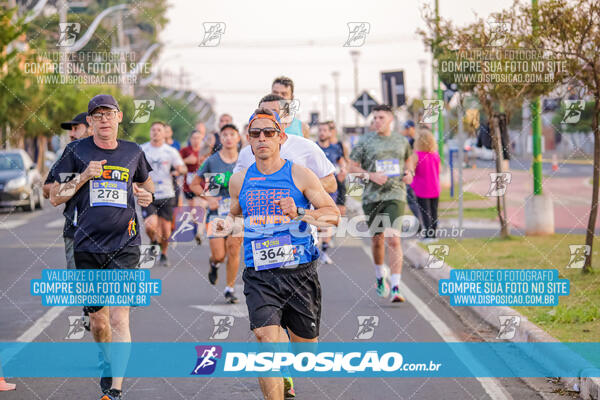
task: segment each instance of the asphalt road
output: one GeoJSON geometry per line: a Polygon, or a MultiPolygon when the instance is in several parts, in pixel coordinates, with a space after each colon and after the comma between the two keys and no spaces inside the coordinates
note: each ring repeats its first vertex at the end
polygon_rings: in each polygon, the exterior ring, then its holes
{"type": "MultiPolygon", "coordinates": [[[[465,341],[494,340],[499,328],[485,325],[466,310],[454,310],[435,293],[436,289],[422,271],[405,266],[402,279],[409,291],[405,292],[407,303],[393,305],[376,297],[372,263],[361,239],[338,239],[331,253],[336,264],[320,266],[319,272],[323,293],[323,306],[320,341],[353,341],[358,333],[358,316],[377,316],[380,322],[369,341],[428,342],[460,340],[465,341]]],[[[0,214],[0,341],[64,342],[68,331],[68,315],[80,315],[80,307],[54,308],[41,306],[40,299],[29,295],[29,281],[40,277],[43,268],[64,268],[61,212],[48,206],[42,211],[27,213],[17,211],[0,214]]],[[[132,334],[135,341],[188,342],[208,342],[214,326],[212,317],[218,315],[234,316],[234,322],[226,341],[255,341],[250,331],[245,303],[234,306],[225,303],[222,293],[224,285],[222,276],[216,287],[209,284],[207,277],[208,246],[184,243],[170,249],[171,268],[152,269],[152,277],[163,279],[163,295],[152,299],[151,306],[134,308],[131,317],[132,334]]],[[[561,389],[543,379],[530,379],[527,384],[522,379],[426,378],[371,378],[311,379],[295,379],[297,399],[520,399],[563,398],[551,392],[561,389]]],[[[126,378],[124,386],[124,399],[262,399],[257,379],[195,378],[174,379],[154,378],[126,378]]],[[[18,386],[14,392],[0,392],[1,400],[58,399],[98,399],[100,395],[97,380],[89,378],[8,378],[18,386]]],[[[236,289],[242,301],[241,278],[236,289]]],[[[82,341],[92,341],[90,334],[86,333],[82,341]]]]}

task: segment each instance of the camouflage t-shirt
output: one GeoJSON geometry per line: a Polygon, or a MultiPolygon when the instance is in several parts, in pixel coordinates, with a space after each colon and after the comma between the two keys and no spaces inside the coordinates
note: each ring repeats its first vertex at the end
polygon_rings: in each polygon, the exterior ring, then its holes
{"type": "Polygon", "coordinates": [[[406,201],[406,191],[405,184],[402,180],[405,162],[412,154],[412,149],[407,139],[403,136],[393,132],[390,136],[381,136],[374,132],[369,132],[362,137],[352,150],[349,158],[359,163],[362,169],[369,172],[382,172],[389,176],[385,184],[379,185],[369,181],[365,187],[362,200],[363,204],[392,200],[406,201]]]}

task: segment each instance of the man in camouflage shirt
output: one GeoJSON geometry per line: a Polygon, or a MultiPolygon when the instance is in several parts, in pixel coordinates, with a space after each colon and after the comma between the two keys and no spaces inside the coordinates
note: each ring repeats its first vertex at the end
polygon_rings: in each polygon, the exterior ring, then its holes
{"type": "Polygon", "coordinates": [[[402,267],[402,251],[400,237],[402,218],[406,202],[406,186],[412,182],[414,175],[414,161],[410,144],[406,138],[390,130],[393,119],[393,112],[388,105],[374,107],[374,124],[376,132],[370,132],[364,135],[350,153],[351,165],[351,172],[368,174],[369,179],[364,191],[362,201],[363,210],[368,219],[369,230],[372,236],[372,248],[377,284],[377,294],[381,297],[389,296],[391,283],[391,302],[404,302],[403,298],[399,291],[402,267]],[[389,250],[388,260],[392,276],[384,263],[386,239],[389,250]]]}

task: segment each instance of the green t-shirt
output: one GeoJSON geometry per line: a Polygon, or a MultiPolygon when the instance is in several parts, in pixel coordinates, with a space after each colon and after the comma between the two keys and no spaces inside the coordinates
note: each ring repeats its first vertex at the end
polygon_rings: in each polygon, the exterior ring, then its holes
{"type": "Polygon", "coordinates": [[[369,181],[364,189],[363,198],[363,204],[392,200],[406,201],[406,189],[405,184],[402,180],[404,172],[404,166],[405,162],[412,154],[412,149],[407,139],[403,136],[393,132],[390,136],[381,136],[374,132],[369,132],[362,137],[352,150],[349,158],[359,163],[364,170],[370,172],[382,172],[389,176],[386,183],[382,185],[369,181]]]}

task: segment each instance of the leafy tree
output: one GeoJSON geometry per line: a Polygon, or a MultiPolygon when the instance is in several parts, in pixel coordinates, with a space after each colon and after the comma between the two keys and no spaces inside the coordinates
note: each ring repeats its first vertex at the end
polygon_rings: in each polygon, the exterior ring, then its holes
{"type": "Polygon", "coordinates": [[[592,271],[593,240],[598,210],[598,192],[600,188],[600,130],[599,126],[600,118],[600,27],[598,23],[600,16],[600,3],[596,0],[579,0],[575,1],[557,0],[548,0],[540,4],[540,26],[544,27],[539,33],[539,38],[544,48],[556,55],[566,60],[566,69],[569,77],[578,82],[587,90],[582,94],[591,96],[593,100],[592,120],[591,125],[594,137],[593,190],[587,229],[586,234],[586,243],[590,248],[590,252],[586,256],[586,261],[582,273],[588,273],[592,271]]]}
{"type": "MultiPolygon", "coordinates": [[[[499,109],[505,114],[509,123],[513,113],[521,107],[524,99],[531,99],[551,91],[556,86],[559,76],[552,76],[547,82],[542,75],[541,81],[528,81],[523,79],[524,71],[534,71],[537,67],[535,59],[516,60],[522,64],[512,64],[515,60],[513,51],[531,49],[535,43],[535,35],[531,28],[535,12],[516,1],[512,8],[495,13],[486,21],[481,18],[470,24],[460,27],[443,18],[436,18],[431,9],[425,7],[424,12],[427,30],[418,30],[426,45],[431,47],[437,60],[439,74],[442,81],[456,84],[460,92],[474,94],[490,123],[490,133],[496,157],[496,172],[503,172],[503,158],[499,122],[496,116],[499,109]],[[490,19],[497,25],[508,30],[504,31],[495,30],[490,23],[490,19]]],[[[503,196],[497,198],[497,211],[502,237],[508,237],[508,225],[503,212],[503,196]]]]}

